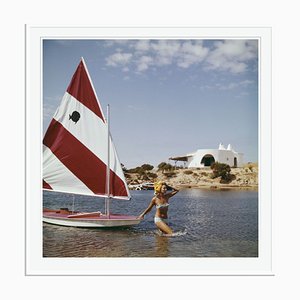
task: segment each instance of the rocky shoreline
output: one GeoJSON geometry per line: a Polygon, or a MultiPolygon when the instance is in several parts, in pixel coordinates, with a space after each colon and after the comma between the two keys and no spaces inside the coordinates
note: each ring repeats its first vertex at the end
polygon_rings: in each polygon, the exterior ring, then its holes
{"type": "Polygon", "coordinates": [[[129,174],[125,174],[129,185],[141,184],[147,182],[164,181],[169,185],[179,189],[197,188],[220,189],[241,189],[258,190],[258,168],[257,164],[248,164],[243,167],[231,169],[231,174],[234,175],[232,181],[228,183],[220,183],[220,177],[212,179],[212,171],[209,167],[198,169],[188,169],[180,168],[170,171],[164,171],[152,170],[147,177],[147,173],[142,175],[134,173],[129,174]]]}

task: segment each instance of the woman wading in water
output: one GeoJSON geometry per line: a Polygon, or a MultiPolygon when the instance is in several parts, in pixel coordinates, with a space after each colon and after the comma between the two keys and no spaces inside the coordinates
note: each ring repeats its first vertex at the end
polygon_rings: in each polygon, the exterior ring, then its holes
{"type": "Polygon", "coordinates": [[[168,226],[167,217],[168,219],[167,212],[168,214],[169,199],[173,196],[178,193],[178,190],[174,188],[171,189],[173,190],[169,193],[165,193],[167,192],[167,187],[166,183],[162,182],[158,182],[154,184],[154,187],[155,195],[152,199],[149,205],[143,213],[137,218],[142,219],[143,219],[146,214],[151,211],[151,210],[155,205],[156,207],[156,211],[154,219],[154,221],[157,227],[164,233],[168,234],[172,234],[173,233],[172,229],[168,226]]]}

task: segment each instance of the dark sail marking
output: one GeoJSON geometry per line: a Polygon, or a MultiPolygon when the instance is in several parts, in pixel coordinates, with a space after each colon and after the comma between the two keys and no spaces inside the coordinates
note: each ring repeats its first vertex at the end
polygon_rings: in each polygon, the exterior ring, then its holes
{"type": "Polygon", "coordinates": [[[74,111],[70,116],[69,114],[69,120],[71,119],[75,124],[79,121],[80,117],[80,113],[78,111],[74,111]]]}

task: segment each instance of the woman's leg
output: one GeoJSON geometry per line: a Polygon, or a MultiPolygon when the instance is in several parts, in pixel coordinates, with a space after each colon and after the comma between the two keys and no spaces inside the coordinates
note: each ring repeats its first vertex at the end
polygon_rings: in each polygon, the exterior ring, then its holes
{"type": "Polygon", "coordinates": [[[168,234],[172,234],[173,232],[171,228],[166,224],[163,221],[159,221],[155,223],[158,228],[164,233],[168,234]]]}

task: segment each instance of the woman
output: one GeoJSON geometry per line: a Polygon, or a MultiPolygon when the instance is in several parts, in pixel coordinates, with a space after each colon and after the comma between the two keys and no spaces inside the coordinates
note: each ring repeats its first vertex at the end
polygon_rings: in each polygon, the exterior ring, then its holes
{"type": "Polygon", "coordinates": [[[146,214],[151,211],[151,210],[155,205],[156,207],[156,211],[154,219],[154,221],[157,227],[163,232],[167,234],[172,234],[172,229],[168,226],[167,221],[168,216],[167,215],[169,203],[169,199],[173,196],[178,193],[178,189],[172,188],[172,192],[166,194],[168,186],[163,182],[158,182],[154,184],[155,195],[152,199],[149,205],[143,213],[137,218],[142,219],[143,219],[146,214]]]}

